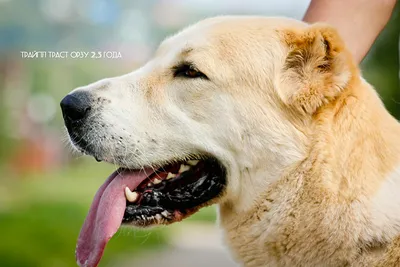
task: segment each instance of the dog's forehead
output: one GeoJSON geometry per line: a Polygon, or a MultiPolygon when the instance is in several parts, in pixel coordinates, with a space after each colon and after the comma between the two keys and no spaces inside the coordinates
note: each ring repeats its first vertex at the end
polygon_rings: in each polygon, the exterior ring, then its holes
{"type": "Polygon", "coordinates": [[[307,24],[292,19],[284,18],[233,16],[224,16],[206,19],[188,27],[176,34],[164,40],[161,44],[156,54],[158,55],[171,54],[178,55],[176,54],[188,55],[196,52],[215,51],[219,49],[225,50],[235,50],[244,47],[248,48],[258,42],[263,42],[267,43],[273,40],[279,40],[279,32],[287,29],[304,28],[307,24]]]}
{"type": "Polygon", "coordinates": [[[186,56],[194,51],[203,50],[212,45],[213,41],[214,43],[218,37],[217,35],[213,34],[211,27],[205,27],[200,24],[193,25],[195,26],[187,28],[180,32],[166,39],[160,44],[159,48],[155,54],[161,56],[167,54],[181,54],[182,56],[186,56]]]}

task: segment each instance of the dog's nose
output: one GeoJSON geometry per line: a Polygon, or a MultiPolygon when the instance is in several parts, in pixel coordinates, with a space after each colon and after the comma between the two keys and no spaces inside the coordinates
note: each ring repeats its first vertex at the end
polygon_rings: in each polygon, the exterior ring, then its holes
{"type": "Polygon", "coordinates": [[[86,93],[78,92],[76,93],[68,94],[68,95],[64,97],[60,103],[61,108],[62,110],[64,121],[67,123],[71,123],[79,121],[85,118],[90,110],[91,108],[89,101],[89,99],[86,93]]]}

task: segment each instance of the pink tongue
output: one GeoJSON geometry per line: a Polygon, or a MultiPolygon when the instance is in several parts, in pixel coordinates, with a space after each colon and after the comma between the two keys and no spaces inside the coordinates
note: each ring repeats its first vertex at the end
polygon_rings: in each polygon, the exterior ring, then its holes
{"type": "Polygon", "coordinates": [[[97,191],[87,216],[81,230],[76,247],[76,257],[78,265],[88,267],[97,266],[103,254],[106,244],[117,231],[121,224],[126,206],[126,200],[124,191],[126,186],[133,190],[154,171],[149,169],[145,169],[140,171],[124,171],[121,173],[114,172],[97,191]]]}

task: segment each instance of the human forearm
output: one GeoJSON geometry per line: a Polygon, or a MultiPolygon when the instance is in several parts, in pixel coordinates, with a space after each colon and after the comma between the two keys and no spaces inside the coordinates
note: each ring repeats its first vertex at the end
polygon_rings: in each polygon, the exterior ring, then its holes
{"type": "Polygon", "coordinates": [[[397,0],[312,0],[310,5],[304,17],[304,21],[311,23],[318,22],[325,22],[337,28],[357,62],[361,62],[364,57],[367,53],[375,40],[390,18],[397,0]]]}

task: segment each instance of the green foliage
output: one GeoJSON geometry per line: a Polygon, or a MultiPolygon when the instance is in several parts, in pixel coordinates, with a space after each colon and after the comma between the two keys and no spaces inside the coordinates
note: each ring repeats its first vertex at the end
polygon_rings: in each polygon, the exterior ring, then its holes
{"type": "Polygon", "coordinates": [[[382,98],[386,106],[391,113],[398,118],[400,118],[400,95],[399,74],[400,68],[399,64],[400,20],[400,1],[394,11],[391,19],[387,26],[379,37],[362,66],[364,76],[368,82],[375,86],[375,87],[382,98]]]}

